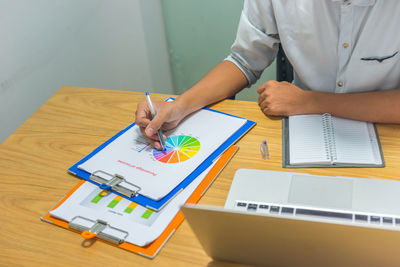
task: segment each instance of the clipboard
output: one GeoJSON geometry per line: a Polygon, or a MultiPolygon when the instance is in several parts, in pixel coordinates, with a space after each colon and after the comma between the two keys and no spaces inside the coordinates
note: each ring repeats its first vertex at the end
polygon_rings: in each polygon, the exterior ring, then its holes
{"type": "MultiPolygon", "coordinates": [[[[89,154],[68,169],[68,172],[80,178],[82,178],[98,186],[104,190],[108,190],[129,200],[137,203],[149,209],[157,211],[161,209],[176,195],[193,181],[196,177],[210,166],[218,156],[219,156],[250,130],[257,122],[246,120],[245,124],[225,141],[223,144],[210,155],[189,175],[166,195],[159,200],[155,200],[147,197],[140,194],[140,186],[129,183],[121,176],[104,173],[111,178],[108,180],[102,179],[96,172],[90,173],[86,171],[79,169],[78,166],[84,163],[114,141],[117,138],[133,127],[136,123],[133,123],[112,137],[89,154]]],[[[240,118],[236,116],[207,108],[204,109],[222,114],[233,117],[240,118]]],[[[165,101],[170,101],[174,98],[169,98],[165,101]]],[[[97,172],[103,172],[102,170],[98,170],[97,172]]]]}
{"type": "MultiPolygon", "coordinates": [[[[179,211],[159,237],[151,243],[149,245],[141,247],[112,237],[99,234],[95,235],[95,238],[114,246],[133,252],[151,259],[154,258],[183,221],[184,219],[183,213],[179,211]]],[[[185,204],[196,204],[199,200],[205,193],[214,181],[238,150],[238,146],[232,146],[227,149],[208,173],[204,179],[187,200],[185,204]]],[[[55,209],[63,203],[82,185],[88,181],[82,179],[78,184],[52,208],[47,213],[41,217],[42,221],[59,226],[77,233],[83,233],[81,228],[72,225],[66,221],[50,216],[50,211],[55,209]]],[[[99,224],[101,227],[101,222],[99,224]]]]}

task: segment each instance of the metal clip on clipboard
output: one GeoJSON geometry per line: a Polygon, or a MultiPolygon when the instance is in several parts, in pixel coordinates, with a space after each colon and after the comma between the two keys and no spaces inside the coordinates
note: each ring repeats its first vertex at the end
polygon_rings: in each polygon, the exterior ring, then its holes
{"type": "Polygon", "coordinates": [[[115,244],[120,244],[125,241],[126,237],[128,236],[128,232],[122,230],[111,226],[105,221],[101,220],[96,220],[96,221],[80,216],[75,216],[69,223],[69,227],[78,231],[81,232],[81,236],[85,239],[91,239],[95,237],[102,239],[115,244]],[[103,232],[106,227],[113,229],[125,234],[123,238],[115,236],[110,235],[103,232]],[[75,221],[79,220],[79,219],[93,223],[92,227],[85,226],[75,221]]]}
{"type": "Polygon", "coordinates": [[[117,192],[130,198],[131,198],[138,195],[138,193],[141,189],[142,188],[138,186],[127,181],[126,180],[123,176],[117,174],[113,175],[108,173],[101,170],[97,170],[91,174],[90,179],[100,184],[100,188],[104,190],[113,190],[117,192]],[[136,190],[129,189],[120,185],[122,182],[133,187],[134,188],[136,188],[136,190]],[[96,175],[100,173],[110,177],[112,178],[108,180],[98,175],[96,175]]]}

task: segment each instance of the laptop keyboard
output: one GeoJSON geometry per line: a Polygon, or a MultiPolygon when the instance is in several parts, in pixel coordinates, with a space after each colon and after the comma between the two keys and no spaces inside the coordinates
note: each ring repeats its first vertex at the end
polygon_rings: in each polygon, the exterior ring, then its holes
{"type": "Polygon", "coordinates": [[[396,226],[400,228],[400,217],[394,217],[394,216],[385,214],[367,213],[355,212],[357,213],[324,209],[311,208],[288,205],[282,205],[271,203],[253,202],[238,200],[236,200],[235,210],[245,211],[264,214],[268,214],[288,216],[301,218],[302,217],[315,217],[339,220],[356,223],[362,223],[380,226],[396,226]]]}

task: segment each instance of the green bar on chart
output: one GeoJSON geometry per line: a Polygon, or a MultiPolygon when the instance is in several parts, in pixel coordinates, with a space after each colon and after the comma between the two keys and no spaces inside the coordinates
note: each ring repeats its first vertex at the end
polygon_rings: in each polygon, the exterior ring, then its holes
{"type": "Polygon", "coordinates": [[[147,209],[143,214],[141,217],[145,219],[148,219],[151,215],[153,212],[152,210],[147,209]]]}
{"type": "Polygon", "coordinates": [[[93,203],[97,204],[102,198],[108,194],[108,191],[104,190],[100,191],[91,201],[93,203]]]}
{"type": "Polygon", "coordinates": [[[117,195],[108,205],[107,207],[112,208],[114,208],[119,202],[122,198],[121,196],[117,195]]]}
{"type": "Polygon", "coordinates": [[[131,202],[129,206],[124,210],[124,212],[130,214],[138,205],[137,203],[133,202],[131,202]]]}
{"type": "Polygon", "coordinates": [[[96,204],[104,197],[102,195],[98,194],[91,200],[92,203],[96,203],[96,204]]]}

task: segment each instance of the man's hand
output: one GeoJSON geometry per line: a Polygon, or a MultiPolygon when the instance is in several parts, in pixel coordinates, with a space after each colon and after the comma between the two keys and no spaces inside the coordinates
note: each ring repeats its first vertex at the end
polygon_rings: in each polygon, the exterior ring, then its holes
{"type": "Polygon", "coordinates": [[[298,114],[303,114],[310,113],[311,99],[312,101],[310,92],[305,91],[290,83],[286,82],[279,82],[271,80],[259,86],[257,91],[259,95],[258,102],[261,109],[266,115],[275,116],[288,116],[298,114]]]}
{"type": "MultiPolygon", "coordinates": [[[[152,119],[150,110],[148,106],[147,102],[143,102],[139,103],[136,112],[136,123],[140,128],[140,130],[143,135],[150,144],[157,149],[161,150],[162,148],[157,134],[157,130],[161,128],[162,131],[167,131],[175,128],[184,117],[178,105],[174,102],[154,102],[153,105],[156,112],[156,116],[152,119]]],[[[165,139],[165,136],[162,137],[165,139]]]]}

